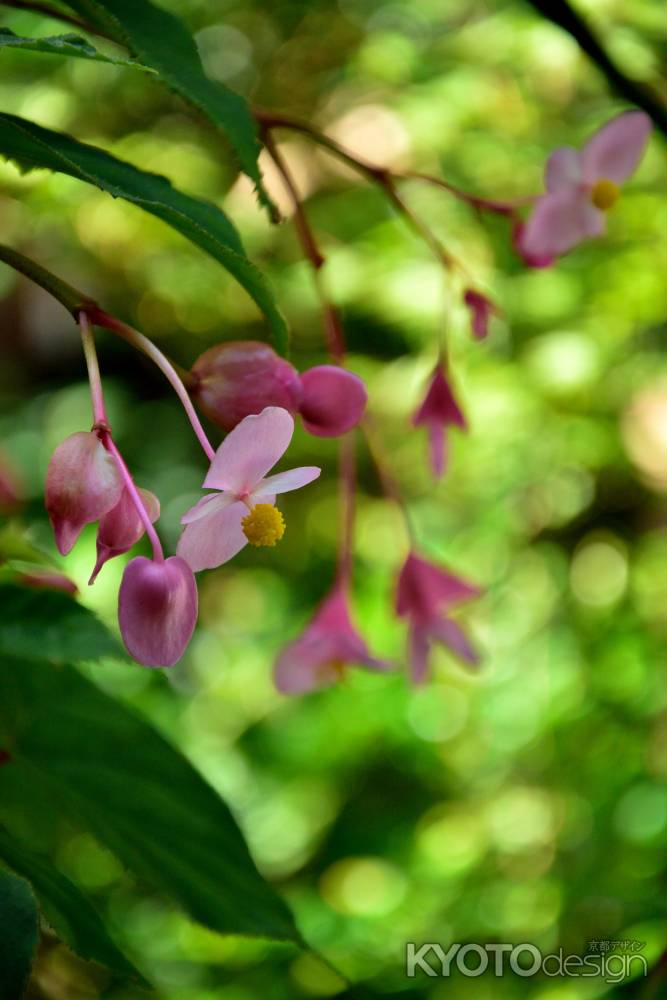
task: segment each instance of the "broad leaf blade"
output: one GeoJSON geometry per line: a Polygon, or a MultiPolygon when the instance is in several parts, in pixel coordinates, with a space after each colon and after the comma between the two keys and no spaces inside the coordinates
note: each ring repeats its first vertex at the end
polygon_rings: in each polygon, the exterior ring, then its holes
{"type": "Polygon", "coordinates": [[[38,915],[36,902],[28,884],[22,879],[0,869],[0,1000],[19,1000],[26,988],[38,941],[38,915]]]}
{"type": "Polygon", "coordinates": [[[145,0],[67,0],[70,8],[107,31],[117,41],[122,43],[143,63],[158,71],[162,80],[179,95],[196,107],[227,135],[245,173],[252,179],[264,204],[270,208],[270,202],[263,187],[258,162],[260,148],[255,123],[248,105],[243,98],[220,83],[209,79],[205,74],[195,42],[185,25],[171,13],[145,0]]]}
{"type": "Polygon", "coordinates": [[[222,264],[248,292],[265,314],[271,324],[276,347],[282,354],[286,351],[287,333],[284,321],[275,304],[272,292],[262,274],[246,257],[237,231],[226,215],[215,205],[180,192],[164,177],[143,171],[94,146],[81,143],[67,135],[46,129],[19,117],[2,113],[0,117],[0,154],[27,169],[41,168],[64,173],[94,185],[116,197],[125,199],[163,220],[222,264]]]}
{"type": "Polygon", "coordinates": [[[127,660],[127,655],[118,642],[92,611],[79,604],[69,595],[56,591],[28,589],[9,583],[2,583],[0,587],[0,657],[4,656],[58,663],[99,659],[106,656],[127,660]]]}
{"type": "Polygon", "coordinates": [[[44,857],[23,847],[0,825],[0,858],[15,872],[30,882],[46,919],[61,939],[80,957],[102,964],[120,976],[142,980],[141,975],[117,947],[109,935],[99,915],[79,889],[44,857]]]}
{"type": "Polygon", "coordinates": [[[86,59],[122,67],[129,67],[138,69],[156,76],[157,71],[140,63],[136,60],[130,60],[107,56],[99,52],[85,39],[74,34],[68,34],[38,38],[32,38],[19,36],[6,27],[0,27],[0,49],[12,49],[25,50],[33,52],[86,59]]]}
{"type": "Polygon", "coordinates": [[[67,808],[135,874],[179,903],[193,918],[219,932],[247,934],[294,941],[300,940],[291,916],[281,899],[259,874],[228,807],[185,758],[136,714],[100,691],[72,668],[7,660],[0,666],[0,744],[11,747],[12,759],[0,772],[0,800],[3,793],[3,778],[15,767],[25,773],[26,796],[31,794],[30,773],[37,772],[61,797],[67,808]]]}

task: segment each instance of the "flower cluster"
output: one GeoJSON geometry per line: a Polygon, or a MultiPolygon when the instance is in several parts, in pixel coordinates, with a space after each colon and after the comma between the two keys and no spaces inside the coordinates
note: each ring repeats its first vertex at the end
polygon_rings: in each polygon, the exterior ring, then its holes
{"type": "MultiPolygon", "coordinates": [[[[250,341],[219,344],[202,353],[188,374],[189,394],[171,363],[145,337],[95,307],[95,321],[121,334],[156,362],[175,389],[209,461],[201,499],[181,517],[183,528],[175,555],[165,558],[155,527],[161,508],[155,495],[136,486],[117,447],[107,421],[92,332],[85,311],[79,317],[91,388],[94,424],[91,430],[74,433],[58,446],[48,468],[45,503],[61,554],[70,552],[85,525],[97,523],[97,557],[89,580],[92,585],[107,561],[129,551],[145,534],[151,542],[153,557],[137,556],[126,565],[119,593],[118,616],[123,640],[133,657],[146,666],[170,666],[180,659],[194,630],[198,609],[195,573],[222,566],[248,545],[274,547],[285,533],[285,519],[276,502],[279,495],[308,485],[320,476],[320,467],[306,466],[269,474],[290,446],[297,416],[307,432],[317,437],[340,437],[341,524],[338,570],[333,584],[301,634],[281,649],[273,671],[277,688],[284,693],[303,693],[336,683],[352,665],[377,673],[393,669],[393,663],[373,655],[352,620],[351,597],[355,479],[353,431],[362,421],[368,397],[363,380],[345,368],[343,329],[331,306],[324,307],[336,336],[331,352],[335,364],[318,365],[302,372],[262,342],[250,341]],[[226,436],[216,451],[211,445],[189,397],[226,436]]],[[[604,233],[607,213],[619,197],[619,186],[636,169],[652,128],[647,115],[633,110],[617,117],[598,130],[579,153],[568,146],[554,151],[546,165],[546,193],[536,199],[528,220],[520,220],[515,205],[466,196],[473,206],[514,218],[515,248],[530,267],[546,267],[583,240],[604,233]]],[[[409,672],[415,685],[425,682],[433,644],[444,645],[467,666],[476,667],[480,658],[454,616],[459,605],[481,594],[477,587],[424,558],[412,545],[396,579],[395,614],[407,623],[409,672]]],[[[467,421],[454,391],[450,367],[443,346],[411,425],[427,430],[432,475],[440,479],[447,469],[449,429],[467,430],[467,421]]],[[[483,340],[498,309],[484,293],[467,286],[462,293],[474,338],[483,340]]],[[[73,584],[57,573],[25,574],[29,586],[53,586],[74,592],[73,584]]],[[[12,478],[0,464],[0,502],[9,510],[16,500],[12,478]]],[[[378,468],[388,496],[406,513],[403,500],[378,461],[378,468]]],[[[306,249],[318,269],[324,260],[307,231],[306,249]]]]}

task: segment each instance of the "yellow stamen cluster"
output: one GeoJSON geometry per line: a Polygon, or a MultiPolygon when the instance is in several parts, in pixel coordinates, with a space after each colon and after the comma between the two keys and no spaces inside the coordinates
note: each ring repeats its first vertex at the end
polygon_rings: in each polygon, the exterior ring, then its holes
{"type": "Polygon", "coordinates": [[[281,512],[274,506],[270,504],[257,504],[252,509],[249,514],[244,517],[241,523],[243,531],[250,544],[254,546],[274,546],[282,537],[285,531],[285,523],[281,512]]]}
{"type": "Polygon", "coordinates": [[[602,178],[596,182],[591,191],[590,195],[592,203],[600,210],[606,211],[612,207],[618,199],[620,195],[620,190],[616,183],[611,180],[606,178],[602,178]]]}

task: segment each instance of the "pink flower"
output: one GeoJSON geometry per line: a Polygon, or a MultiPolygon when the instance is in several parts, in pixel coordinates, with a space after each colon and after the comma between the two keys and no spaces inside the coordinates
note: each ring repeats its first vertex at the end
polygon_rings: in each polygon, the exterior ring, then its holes
{"type": "Polygon", "coordinates": [[[471,326],[473,334],[477,339],[483,339],[487,336],[490,317],[498,311],[494,305],[486,296],[481,293],[469,288],[464,292],[464,303],[469,309],[471,320],[471,326]]]}
{"type": "Polygon", "coordinates": [[[124,642],[131,655],[144,666],[170,667],[180,659],[191,637],[196,623],[198,607],[197,590],[193,572],[184,560],[175,555],[158,563],[140,555],[126,565],[119,593],[119,625],[124,642]]]}
{"type": "Polygon", "coordinates": [[[466,421],[455,399],[441,363],[438,362],[431,379],[425,398],[413,417],[413,426],[426,426],[429,434],[430,458],[433,475],[439,478],[445,471],[447,455],[445,429],[452,424],[466,430],[466,421]]]}
{"type": "Polygon", "coordinates": [[[215,424],[230,431],[246,416],[260,413],[267,406],[281,407],[292,414],[301,413],[305,429],[313,435],[328,437],[339,436],[358,424],[364,412],[367,396],[363,381],[356,375],[338,366],[324,365],[310,368],[300,376],[296,369],[267,345],[256,341],[221,343],[203,353],[193,365],[192,372],[195,378],[192,394],[202,409],[215,424]]]}
{"type": "Polygon", "coordinates": [[[447,616],[450,609],[454,605],[477,596],[481,593],[477,588],[433,564],[410,552],[399,576],[396,603],[396,611],[399,616],[407,619],[410,627],[409,642],[411,671],[413,682],[419,684],[425,681],[431,643],[435,641],[443,644],[470,665],[478,664],[478,657],[459,625],[447,616]]]}
{"type": "Polygon", "coordinates": [[[231,431],[217,451],[203,485],[220,492],[207,494],[180,519],[185,526],[176,551],[195,571],[216,567],[232,558],[249,542],[254,545],[274,545],[282,537],[285,528],[282,516],[275,506],[275,495],[302,487],[318,477],[321,470],[317,467],[301,467],[266,477],[267,473],[287,449],[292,437],[294,426],[293,418],[283,407],[267,407],[260,414],[246,417],[231,431]]]}
{"type": "Polygon", "coordinates": [[[123,487],[122,480],[115,460],[94,432],[78,432],[71,435],[57,447],[51,459],[47,473],[45,496],[46,507],[55,535],[58,550],[64,555],[70,551],[84,526],[98,520],[111,510],[119,501],[123,487]]]}
{"type": "Polygon", "coordinates": [[[338,581],[319,607],[310,623],[299,637],[283,649],[276,662],[274,673],[276,687],[283,693],[298,694],[331,685],[341,679],[347,665],[358,665],[370,670],[384,671],[391,669],[391,664],[370,656],[366,643],[352,624],[349,609],[349,597],[346,584],[338,581]]]}
{"type": "Polygon", "coordinates": [[[633,173],[643,154],[652,127],[650,117],[641,111],[624,112],[607,123],[593,135],[580,152],[570,147],[562,147],[555,150],[548,159],[545,172],[546,194],[537,200],[532,215],[515,233],[515,243],[519,252],[530,266],[545,266],[587,238],[603,234],[606,226],[605,214],[620,196],[619,185],[633,173]]]}
{"type": "MultiPolygon", "coordinates": [[[[134,502],[128,490],[124,488],[116,505],[100,519],[97,538],[97,559],[88,584],[92,584],[106,561],[129,550],[143,536],[145,529],[134,502]]],[[[139,489],[139,493],[152,524],[158,519],[160,512],[160,503],[153,493],[147,490],[139,489]]]]}

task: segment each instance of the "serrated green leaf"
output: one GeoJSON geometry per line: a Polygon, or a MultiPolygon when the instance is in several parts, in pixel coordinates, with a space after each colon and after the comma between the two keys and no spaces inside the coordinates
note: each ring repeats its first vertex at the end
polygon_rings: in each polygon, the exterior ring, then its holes
{"type": "Polygon", "coordinates": [[[254,182],[261,200],[267,208],[273,208],[263,186],[258,161],[260,149],[255,122],[248,104],[243,98],[220,83],[209,79],[205,74],[195,42],[187,28],[176,16],[146,0],[67,0],[67,6],[108,33],[117,41],[123,44],[143,63],[158,71],[162,80],[173,90],[199,110],[227,135],[243,170],[254,182]]]}
{"type": "MultiPolygon", "coordinates": [[[[27,849],[12,837],[7,830],[0,826],[0,857],[10,869],[29,881],[46,919],[58,936],[81,958],[102,964],[118,975],[144,981],[143,977],[115,945],[97,912],[78,888],[51,864],[48,858],[27,849]]],[[[0,933],[0,949],[3,937],[0,933]]]]}
{"type": "Polygon", "coordinates": [[[107,56],[99,52],[85,39],[74,34],[68,34],[39,38],[33,38],[18,36],[7,27],[0,27],[0,49],[14,49],[31,51],[39,53],[73,57],[100,62],[122,67],[131,67],[158,76],[157,71],[150,67],[145,66],[136,60],[131,60],[107,56]]]}
{"type": "Polygon", "coordinates": [[[69,595],[55,591],[26,589],[10,583],[1,583],[0,588],[0,656],[14,657],[33,660],[47,660],[56,663],[99,659],[106,656],[127,659],[127,655],[119,643],[93,612],[79,604],[69,595]]]}
{"type": "Polygon", "coordinates": [[[28,883],[12,874],[0,869],[0,1000],[19,1000],[26,988],[38,942],[38,914],[36,902],[28,883]]]}
{"type": "Polygon", "coordinates": [[[275,304],[272,291],[263,275],[246,257],[237,231],[226,215],[215,205],[180,192],[164,177],[143,171],[96,147],[82,143],[64,134],[41,127],[17,116],[1,113],[0,118],[0,154],[27,169],[41,168],[64,173],[96,186],[116,197],[123,198],[163,220],[222,264],[248,292],[262,310],[271,324],[275,346],[283,354],[287,348],[287,333],[285,323],[275,304]]]}
{"type": "Polygon", "coordinates": [[[11,748],[11,761],[0,769],[0,802],[5,778],[19,769],[26,796],[40,794],[29,777],[36,774],[58,794],[70,818],[77,818],[136,875],[180,904],[193,918],[219,932],[253,935],[298,942],[300,938],[287,907],[256,869],[243,838],[227,806],[187,760],[133,711],[106,695],[72,668],[7,659],[0,665],[0,744],[11,748]]]}

